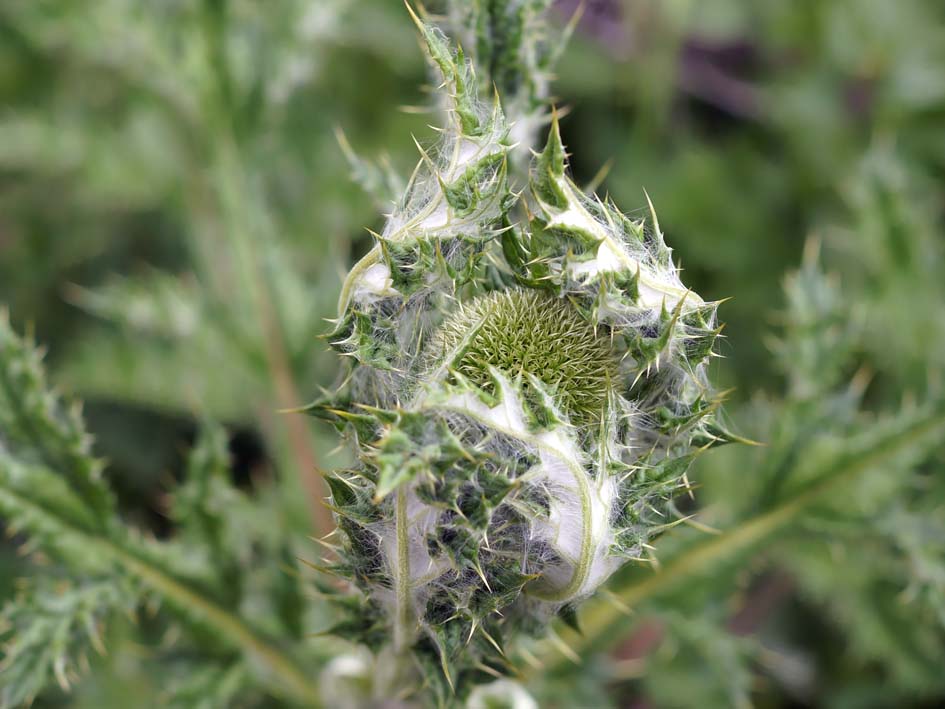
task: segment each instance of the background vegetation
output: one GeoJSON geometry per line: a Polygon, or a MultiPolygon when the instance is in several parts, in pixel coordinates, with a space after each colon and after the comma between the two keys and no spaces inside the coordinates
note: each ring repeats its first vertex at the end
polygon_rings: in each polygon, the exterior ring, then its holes
{"type": "MultiPolygon", "coordinates": [[[[936,706],[945,693],[945,485],[941,419],[945,347],[945,72],[945,9],[931,0],[873,1],[591,0],[559,68],[554,92],[569,110],[561,125],[578,183],[598,182],[626,209],[644,205],[647,188],[690,286],[707,298],[733,298],[721,308],[727,339],[714,375],[733,389],[727,409],[735,427],[762,447],[730,446],[700,458],[690,475],[698,489],[679,506],[697,517],[667,534],[653,551],[660,563],[626,570],[582,613],[583,636],[561,628],[559,639],[526,650],[520,677],[544,706],[936,706]]],[[[352,168],[335,135],[339,125],[358,153],[381,161],[354,163],[356,178],[369,185],[389,179],[378,163],[407,176],[417,157],[410,133],[429,143],[434,116],[404,106],[425,107],[427,72],[407,12],[391,0],[95,2],[0,0],[0,296],[17,331],[31,330],[46,349],[49,376],[62,393],[85,400],[84,414],[122,518],[138,525],[167,558],[172,535],[197,578],[204,562],[240,578],[239,614],[260,621],[267,633],[298,634],[299,661],[314,686],[334,646],[302,637],[329,627],[333,611],[310,598],[313,581],[294,560],[321,554],[307,536],[325,528],[321,482],[311,471],[341,463],[331,430],[276,411],[303,404],[335,377],[336,364],[319,337],[333,313],[342,272],[368,247],[363,226],[379,227],[378,205],[349,179],[352,168]],[[219,486],[213,493],[174,483],[187,479],[219,486]],[[245,576],[258,558],[282,560],[245,576]],[[198,516],[218,531],[190,530],[198,516]]],[[[133,588],[90,604],[129,608],[104,626],[106,654],[89,653],[92,668],[67,696],[54,688],[40,695],[43,705],[107,706],[198,705],[274,706],[298,696],[238,652],[199,637],[179,646],[180,612],[133,588]]],[[[51,591],[63,577],[54,558],[18,555],[24,523],[4,509],[12,537],[0,550],[0,599],[14,599],[20,576],[30,580],[29,602],[58,619],[66,612],[43,603],[34,582],[51,591]]],[[[15,672],[55,665],[53,656],[11,665],[7,646],[0,696],[15,707],[44,682],[15,672]]],[[[23,597],[8,604],[6,641],[26,638],[23,597]]],[[[562,0],[554,10],[563,25],[577,4],[562,0]]],[[[0,347],[12,361],[14,347],[4,334],[0,347]]],[[[112,581],[85,593],[111,595],[112,581]]]]}

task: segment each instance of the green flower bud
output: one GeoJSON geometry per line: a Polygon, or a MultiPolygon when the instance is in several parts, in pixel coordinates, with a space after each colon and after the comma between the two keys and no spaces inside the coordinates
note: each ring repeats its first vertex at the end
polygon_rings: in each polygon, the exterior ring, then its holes
{"type": "Polygon", "coordinates": [[[713,420],[717,404],[704,372],[717,335],[716,306],[684,288],[653,213],[649,224],[626,217],[612,204],[584,194],[569,179],[556,119],[544,149],[532,162],[529,191],[515,196],[508,186],[509,128],[497,102],[487,107],[474,98],[477,84],[472,67],[435,30],[420,26],[449,89],[451,122],[436,153],[426,154],[374,248],[347,276],[332,345],[351,362],[337,393],[312,408],[351,436],[360,462],[331,478],[332,501],[345,542],[338,571],[354,581],[364,595],[363,626],[374,642],[380,626],[398,653],[410,651],[432,684],[434,674],[454,685],[459,674],[486,676],[507,670],[503,644],[519,633],[539,633],[555,614],[567,616],[624,562],[642,557],[646,543],[667,524],[666,505],[686,484],[684,476],[696,450],[729,438],[713,420]]]}

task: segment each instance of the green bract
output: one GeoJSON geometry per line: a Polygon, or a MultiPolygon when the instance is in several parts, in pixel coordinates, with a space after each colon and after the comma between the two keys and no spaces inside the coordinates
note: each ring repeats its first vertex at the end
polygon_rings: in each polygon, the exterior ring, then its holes
{"type": "Polygon", "coordinates": [[[436,30],[420,25],[430,52],[448,88],[450,122],[437,149],[424,157],[373,249],[353,268],[345,282],[332,344],[351,363],[336,393],[312,409],[349,433],[358,453],[359,465],[331,477],[332,502],[346,540],[336,570],[355,582],[366,598],[356,630],[372,646],[390,640],[398,655],[411,648],[420,665],[455,686],[459,673],[502,673],[505,669],[503,645],[513,633],[539,632],[554,614],[568,615],[620,565],[643,555],[646,542],[670,521],[664,509],[681,487],[694,450],[728,439],[712,419],[717,405],[704,373],[717,334],[715,307],[684,287],[653,214],[649,225],[623,215],[613,204],[585,194],[567,177],[565,153],[554,118],[545,148],[532,162],[529,189],[515,193],[507,170],[514,147],[500,102],[481,103],[473,67],[436,30]]]}

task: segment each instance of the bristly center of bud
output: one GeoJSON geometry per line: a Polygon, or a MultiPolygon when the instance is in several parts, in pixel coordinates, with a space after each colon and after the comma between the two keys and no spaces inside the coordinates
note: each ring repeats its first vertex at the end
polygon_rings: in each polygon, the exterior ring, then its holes
{"type": "Polygon", "coordinates": [[[523,391],[529,392],[529,374],[546,385],[572,424],[587,425],[599,422],[617,376],[617,365],[608,336],[588,322],[569,301],[542,291],[514,289],[484,295],[464,304],[443,323],[428,350],[431,363],[456,371],[473,384],[494,393],[490,366],[514,379],[521,376],[523,391]]]}

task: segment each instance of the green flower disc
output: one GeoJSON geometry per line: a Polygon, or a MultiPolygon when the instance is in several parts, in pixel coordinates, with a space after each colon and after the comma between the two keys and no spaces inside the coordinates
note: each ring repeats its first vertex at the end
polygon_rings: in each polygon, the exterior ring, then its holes
{"type": "Polygon", "coordinates": [[[617,363],[608,337],[594,328],[567,299],[557,298],[543,291],[514,289],[489,293],[464,304],[442,324],[428,351],[438,365],[446,355],[452,358],[451,367],[472,383],[488,391],[494,388],[488,369],[494,367],[514,380],[520,376],[525,394],[529,393],[528,374],[532,375],[548,387],[563,411],[574,425],[587,425],[599,422],[607,402],[607,396],[617,375],[617,363]]]}

